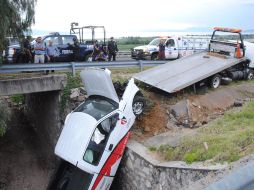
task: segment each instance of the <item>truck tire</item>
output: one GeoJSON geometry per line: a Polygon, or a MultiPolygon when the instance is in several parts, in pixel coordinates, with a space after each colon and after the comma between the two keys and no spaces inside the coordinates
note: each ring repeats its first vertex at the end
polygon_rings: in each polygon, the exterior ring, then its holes
{"type": "Polygon", "coordinates": [[[214,75],[210,80],[210,87],[213,89],[215,89],[219,87],[221,83],[221,76],[218,74],[214,75]]]}
{"type": "Polygon", "coordinates": [[[155,53],[151,55],[151,60],[156,60],[158,58],[158,54],[155,53]]]}
{"type": "Polygon", "coordinates": [[[132,106],[132,109],[135,116],[139,116],[142,112],[143,114],[144,109],[146,105],[146,102],[144,97],[140,95],[136,95],[134,98],[132,106]]]}
{"type": "Polygon", "coordinates": [[[254,71],[250,70],[247,75],[247,80],[253,80],[254,76],[253,72],[254,71]]]}
{"type": "Polygon", "coordinates": [[[91,60],[92,60],[92,53],[90,53],[91,54],[87,54],[85,57],[85,60],[83,61],[87,62],[91,60]]]}

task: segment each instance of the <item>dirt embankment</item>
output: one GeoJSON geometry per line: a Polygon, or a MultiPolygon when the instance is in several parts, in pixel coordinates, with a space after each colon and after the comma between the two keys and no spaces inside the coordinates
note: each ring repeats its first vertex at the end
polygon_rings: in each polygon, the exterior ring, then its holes
{"type": "MultiPolygon", "coordinates": [[[[151,137],[162,133],[167,132],[173,133],[175,132],[179,133],[179,130],[175,130],[176,128],[180,129],[184,133],[185,128],[195,128],[200,127],[221,115],[223,115],[225,111],[233,107],[242,106],[243,103],[250,100],[254,98],[254,83],[245,83],[237,85],[223,86],[221,88],[214,90],[210,90],[209,92],[202,95],[194,94],[190,94],[178,95],[177,97],[173,97],[169,98],[167,94],[150,91],[145,94],[148,100],[152,106],[149,106],[144,115],[136,120],[136,123],[132,130],[133,132],[132,138],[140,142],[142,142],[151,137]]],[[[188,132],[190,130],[185,130],[188,132]]]]}

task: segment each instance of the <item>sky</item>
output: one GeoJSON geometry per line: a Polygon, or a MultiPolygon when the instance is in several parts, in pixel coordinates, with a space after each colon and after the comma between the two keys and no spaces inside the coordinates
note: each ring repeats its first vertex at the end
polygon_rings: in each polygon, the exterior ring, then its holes
{"type": "Polygon", "coordinates": [[[112,36],[118,37],[135,36],[159,36],[173,33],[204,32],[212,32],[212,28],[216,26],[227,27],[240,28],[246,31],[254,29],[254,0],[157,0],[155,1],[143,0],[59,0],[37,0],[35,12],[35,23],[32,27],[33,35],[44,35],[51,32],[69,33],[71,22],[78,22],[79,26],[96,25],[103,25],[106,29],[107,37],[112,36]]]}

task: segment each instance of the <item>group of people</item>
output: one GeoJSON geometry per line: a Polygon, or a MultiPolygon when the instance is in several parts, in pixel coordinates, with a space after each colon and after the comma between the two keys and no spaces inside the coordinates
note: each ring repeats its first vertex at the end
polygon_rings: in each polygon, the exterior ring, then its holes
{"type": "MultiPolygon", "coordinates": [[[[55,52],[55,48],[53,45],[53,41],[49,41],[49,42],[48,46],[44,46],[46,45],[44,44],[41,37],[37,37],[36,42],[34,45],[34,63],[44,63],[45,61],[45,56],[49,62],[54,62],[55,52]]],[[[26,60],[24,61],[28,62],[32,62],[33,58],[31,52],[30,42],[28,38],[28,37],[23,40],[23,49],[25,56],[26,60]]]]}
{"type": "Polygon", "coordinates": [[[94,48],[93,52],[92,61],[104,61],[106,60],[111,61],[111,60],[115,61],[118,50],[117,44],[113,37],[112,36],[108,42],[107,47],[107,49],[105,46],[101,46],[99,45],[97,39],[94,43],[94,48]]]}
{"type": "Polygon", "coordinates": [[[44,46],[46,45],[44,44],[41,37],[38,37],[34,46],[34,63],[44,63],[45,61],[45,56],[50,62],[54,62],[55,51],[55,47],[53,45],[53,41],[50,40],[48,46],[44,46]]]}
{"type": "MultiPolygon", "coordinates": [[[[107,47],[99,45],[98,41],[97,40],[94,42],[94,46],[92,58],[92,61],[107,61],[105,60],[111,61],[111,60],[115,61],[118,50],[117,44],[113,37],[112,36],[108,42],[107,47]]],[[[37,37],[36,42],[33,47],[34,51],[34,63],[45,63],[45,58],[46,58],[48,62],[54,62],[55,60],[55,56],[56,48],[57,47],[53,46],[53,41],[49,40],[47,47],[43,42],[41,37],[37,37]]],[[[23,42],[23,48],[27,58],[27,62],[32,62],[32,57],[30,43],[28,39],[26,37],[23,42]]],[[[74,42],[73,49],[74,59],[78,61],[79,47],[78,41],[75,37],[74,42]]]]}

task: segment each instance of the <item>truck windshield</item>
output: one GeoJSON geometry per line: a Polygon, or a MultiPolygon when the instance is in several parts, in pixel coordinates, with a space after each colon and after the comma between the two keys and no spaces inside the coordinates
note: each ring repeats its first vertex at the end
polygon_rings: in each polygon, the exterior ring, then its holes
{"type": "Polygon", "coordinates": [[[148,44],[151,45],[158,46],[160,42],[160,40],[163,40],[164,44],[166,40],[167,39],[161,38],[157,38],[153,40],[148,44]]]}
{"type": "Polygon", "coordinates": [[[89,98],[82,104],[73,111],[76,112],[81,112],[86,113],[90,115],[96,119],[97,120],[101,119],[103,117],[109,113],[117,109],[117,107],[114,103],[107,99],[106,98],[94,96],[94,97],[89,98]]]}

